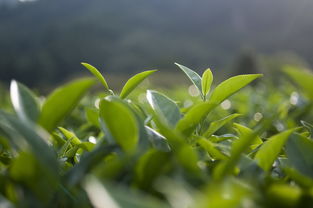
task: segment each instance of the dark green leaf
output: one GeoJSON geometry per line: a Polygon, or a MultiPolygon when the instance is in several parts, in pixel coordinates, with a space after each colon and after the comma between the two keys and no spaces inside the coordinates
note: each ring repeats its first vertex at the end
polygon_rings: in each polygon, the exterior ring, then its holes
{"type": "Polygon", "coordinates": [[[298,134],[293,133],[287,143],[286,147],[286,151],[288,158],[292,166],[293,166],[303,174],[304,174],[313,178],[313,142],[312,140],[298,134]]]}

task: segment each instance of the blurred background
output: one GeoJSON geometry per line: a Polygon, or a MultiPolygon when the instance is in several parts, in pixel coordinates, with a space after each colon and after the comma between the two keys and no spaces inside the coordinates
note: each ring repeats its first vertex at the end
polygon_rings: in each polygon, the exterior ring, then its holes
{"type": "Polygon", "coordinates": [[[282,64],[289,63],[310,67],[313,63],[313,0],[200,0],[196,1],[184,0],[138,0],[132,1],[124,0],[0,0],[0,82],[6,85],[12,78],[34,88],[54,86],[69,79],[88,74],[79,62],[87,62],[97,67],[106,76],[121,77],[149,69],[160,69],[159,79],[167,79],[170,83],[174,84],[172,77],[168,75],[179,71],[173,63],[178,62],[200,72],[210,67],[215,75],[225,77],[236,74],[261,72],[271,77],[277,76],[277,72],[282,64]]]}

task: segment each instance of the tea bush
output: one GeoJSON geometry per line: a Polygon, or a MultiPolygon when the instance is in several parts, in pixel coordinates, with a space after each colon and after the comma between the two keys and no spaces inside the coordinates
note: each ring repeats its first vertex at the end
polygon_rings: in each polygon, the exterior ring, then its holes
{"type": "Polygon", "coordinates": [[[163,207],[208,207],[212,208],[245,207],[313,207],[313,142],[311,137],[313,129],[312,105],[313,95],[313,73],[289,66],[284,68],[283,73],[288,79],[283,78],[274,84],[261,79],[255,86],[246,86],[263,75],[253,74],[234,76],[212,87],[213,75],[210,69],[205,70],[202,76],[182,65],[176,64],[191,81],[193,94],[189,96],[187,88],[162,93],[149,88],[143,96],[136,87],[157,70],[146,71],[135,75],[128,80],[119,94],[111,90],[109,84],[98,70],[90,64],[82,63],[95,77],[75,80],[56,89],[45,98],[39,97],[27,87],[16,81],[11,81],[10,92],[11,108],[6,104],[4,95],[0,112],[0,207],[140,207],[144,208],[163,207]],[[86,95],[98,81],[103,87],[103,91],[95,94],[86,95]]]}

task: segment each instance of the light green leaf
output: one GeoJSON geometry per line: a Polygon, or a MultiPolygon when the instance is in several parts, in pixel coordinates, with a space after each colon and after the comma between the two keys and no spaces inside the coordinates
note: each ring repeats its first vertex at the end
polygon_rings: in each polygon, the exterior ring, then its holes
{"type": "Polygon", "coordinates": [[[189,136],[194,131],[197,126],[217,105],[209,102],[204,102],[206,103],[200,103],[193,106],[185,115],[182,119],[180,119],[176,126],[176,130],[180,132],[186,136],[189,136]]]}
{"type": "Polygon", "coordinates": [[[181,117],[179,109],[175,102],[171,100],[171,99],[160,93],[155,91],[149,90],[147,92],[147,99],[152,108],[160,118],[166,122],[169,125],[174,127],[181,117]]]}
{"type": "Polygon", "coordinates": [[[77,145],[81,143],[80,139],[72,132],[71,132],[64,128],[60,127],[58,127],[58,128],[66,138],[67,140],[71,140],[71,144],[73,145],[77,145]]]}
{"type": "Polygon", "coordinates": [[[145,71],[137,74],[132,77],[127,81],[122,90],[120,94],[120,97],[123,99],[127,97],[142,81],[153,73],[157,71],[158,70],[148,70],[150,71],[145,71]]]}
{"type": "Polygon", "coordinates": [[[202,92],[201,79],[200,75],[194,71],[184,66],[177,63],[175,63],[188,77],[198,90],[201,95],[203,96],[202,92]]]}
{"type": "Polygon", "coordinates": [[[195,105],[188,111],[182,119],[180,119],[175,128],[182,133],[187,136],[191,134],[195,129],[200,122],[217,106],[223,101],[230,96],[257,78],[263,76],[259,74],[253,75],[241,75],[233,77],[223,82],[215,88],[209,101],[195,105]]]}
{"type": "Polygon", "coordinates": [[[227,159],[227,156],[220,152],[211,141],[207,140],[203,138],[202,138],[198,140],[197,143],[208,152],[210,156],[214,158],[214,159],[223,160],[227,159]]]}
{"type": "Polygon", "coordinates": [[[85,109],[85,113],[87,121],[94,125],[98,127],[100,127],[99,120],[99,110],[95,108],[86,107],[85,109]]]}
{"type": "Polygon", "coordinates": [[[27,121],[31,121],[35,123],[36,123],[40,113],[40,109],[38,101],[36,97],[32,91],[22,84],[17,82],[18,81],[13,80],[11,83],[10,90],[10,95],[12,104],[17,115],[20,119],[27,122],[27,121]]]}
{"type": "Polygon", "coordinates": [[[286,153],[291,164],[294,167],[300,172],[305,175],[309,176],[313,179],[313,141],[310,139],[306,137],[294,133],[287,142],[286,147],[286,153]]]}
{"type": "Polygon", "coordinates": [[[95,79],[86,78],[85,79],[81,79],[70,82],[70,83],[58,88],[51,93],[43,104],[42,111],[39,118],[39,124],[43,127],[48,131],[52,131],[58,124],[61,121],[73,110],[90,87],[95,84],[95,79]]]}
{"type": "Polygon", "coordinates": [[[217,104],[219,104],[232,95],[247,85],[251,82],[258,78],[264,76],[260,74],[248,74],[246,75],[240,75],[232,77],[224,81],[216,87],[212,93],[211,97],[209,99],[210,102],[217,104]]]}
{"type": "Polygon", "coordinates": [[[209,93],[213,79],[213,75],[209,67],[203,74],[202,77],[202,93],[204,97],[209,93]]]}
{"type": "Polygon", "coordinates": [[[285,66],[283,70],[297,85],[299,85],[310,98],[313,99],[313,84],[312,86],[313,80],[313,73],[309,71],[297,68],[298,67],[289,66],[285,66]]]}
{"type": "MultiPolygon", "coordinates": [[[[236,130],[240,136],[240,137],[254,133],[253,132],[253,130],[245,126],[241,125],[237,123],[234,123],[234,126],[236,130]]],[[[256,136],[255,140],[254,138],[252,143],[251,141],[250,149],[252,150],[254,149],[263,143],[262,139],[258,136],[256,136]]]]}
{"type": "Polygon", "coordinates": [[[102,119],[105,125],[107,131],[106,133],[118,144],[119,144],[124,151],[131,153],[135,151],[138,143],[139,131],[136,119],[132,112],[123,103],[116,101],[110,101],[103,99],[100,103],[100,119],[102,119]]]}
{"type": "Polygon", "coordinates": [[[270,170],[274,162],[278,156],[282,149],[282,148],[289,137],[295,130],[296,129],[291,129],[286,131],[285,131],[275,135],[271,137],[265,142],[263,144],[256,154],[254,159],[257,161],[258,165],[266,171],[270,170]]]}
{"type": "Polygon", "coordinates": [[[107,90],[109,90],[109,87],[105,79],[101,73],[100,73],[98,69],[97,69],[93,66],[87,63],[81,63],[84,67],[90,71],[101,83],[105,88],[107,90]]]}
{"type": "Polygon", "coordinates": [[[241,115],[239,114],[233,114],[231,115],[230,115],[226,117],[216,121],[211,122],[209,127],[208,130],[202,135],[208,138],[222,127],[227,123],[229,122],[235,118],[241,115]]]}

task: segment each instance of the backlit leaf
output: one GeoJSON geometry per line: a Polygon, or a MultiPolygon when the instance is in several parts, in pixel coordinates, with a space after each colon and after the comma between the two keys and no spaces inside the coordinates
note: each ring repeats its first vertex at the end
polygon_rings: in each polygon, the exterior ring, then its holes
{"type": "Polygon", "coordinates": [[[142,81],[153,73],[157,71],[158,70],[148,70],[150,71],[145,71],[137,74],[132,77],[127,81],[122,90],[120,94],[120,97],[123,99],[127,97],[142,81]]]}

